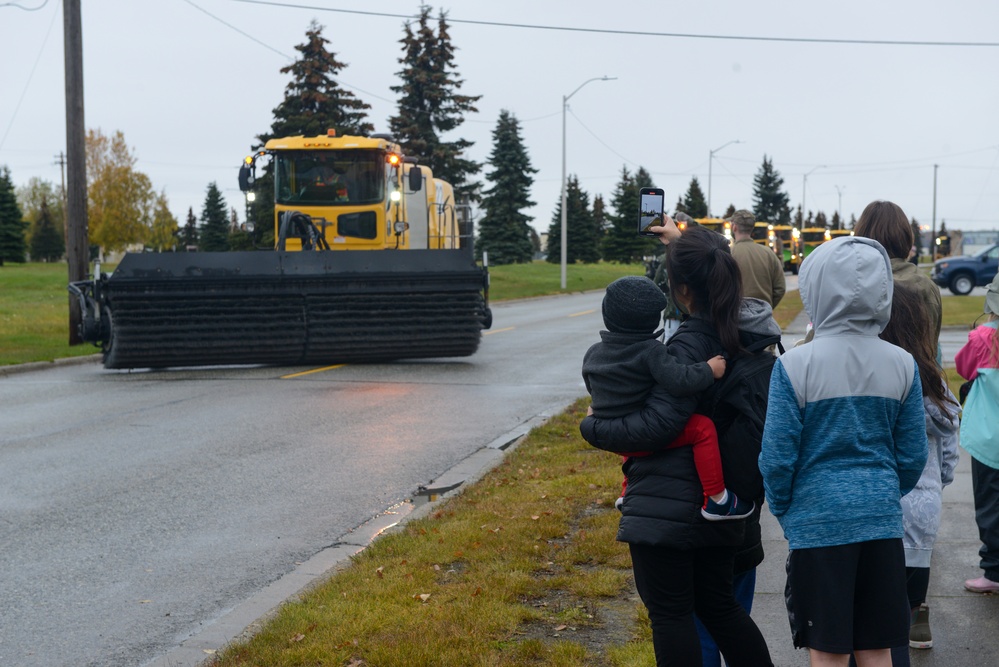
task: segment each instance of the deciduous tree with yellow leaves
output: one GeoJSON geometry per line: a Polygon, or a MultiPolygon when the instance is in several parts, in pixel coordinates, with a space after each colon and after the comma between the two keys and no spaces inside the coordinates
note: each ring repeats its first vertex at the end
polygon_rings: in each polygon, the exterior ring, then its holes
{"type": "Polygon", "coordinates": [[[117,131],[110,138],[97,129],[88,131],[86,139],[86,155],[88,198],[89,240],[91,244],[100,246],[105,253],[124,250],[131,245],[145,243],[150,237],[153,204],[155,198],[149,177],[135,169],[137,159],[126,143],[122,131],[117,131]]]}

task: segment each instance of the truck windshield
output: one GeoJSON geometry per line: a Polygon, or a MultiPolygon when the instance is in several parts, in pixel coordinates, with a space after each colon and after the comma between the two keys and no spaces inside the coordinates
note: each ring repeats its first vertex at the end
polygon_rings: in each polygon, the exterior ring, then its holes
{"type": "Polygon", "coordinates": [[[315,151],[287,151],[276,154],[276,202],[280,204],[303,204],[311,206],[327,206],[369,204],[381,202],[384,198],[385,159],[382,152],[371,150],[319,150],[315,151]]]}

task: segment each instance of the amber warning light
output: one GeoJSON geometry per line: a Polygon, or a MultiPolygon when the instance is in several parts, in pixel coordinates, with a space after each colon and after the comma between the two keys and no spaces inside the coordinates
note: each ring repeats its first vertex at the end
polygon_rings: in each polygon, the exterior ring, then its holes
{"type": "Polygon", "coordinates": [[[397,165],[400,161],[400,159],[398,155],[394,154],[389,154],[387,159],[388,159],[389,164],[393,165],[397,165]]]}

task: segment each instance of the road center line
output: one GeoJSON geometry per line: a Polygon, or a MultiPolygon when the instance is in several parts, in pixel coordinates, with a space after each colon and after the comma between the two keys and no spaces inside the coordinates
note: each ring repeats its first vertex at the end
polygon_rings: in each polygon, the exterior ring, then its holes
{"type": "Polygon", "coordinates": [[[591,314],[596,312],[596,309],[591,309],[589,310],[583,311],[581,312],[568,315],[568,317],[574,317],[591,314]]]}
{"type": "Polygon", "coordinates": [[[487,331],[483,332],[483,336],[497,333],[510,331],[516,328],[511,326],[505,328],[487,331]]]}
{"type": "Polygon", "coordinates": [[[339,364],[337,365],[329,366],[310,370],[291,374],[279,377],[281,379],[290,379],[303,376],[326,371],[342,367],[347,364],[339,364]]]}

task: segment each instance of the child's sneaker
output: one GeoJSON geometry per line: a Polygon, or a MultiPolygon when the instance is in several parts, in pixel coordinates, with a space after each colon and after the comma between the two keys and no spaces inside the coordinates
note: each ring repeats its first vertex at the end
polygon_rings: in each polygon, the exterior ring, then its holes
{"type": "Polygon", "coordinates": [[[622,509],[624,497],[623,496],[619,496],[615,501],[614,505],[616,509],[623,512],[623,509],[622,509]]]}
{"type": "Polygon", "coordinates": [[[727,489],[725,501],[720,504],[715,502],[709,497],[701,511],[702,516],[709,521],[718,521],[743,519],[751,515],[755,508],[755,503],[751,501],[745,501],[740,499],[732,492],[727,489]]]}
{"type": "Polygon", "coordinates": [[[910,648],[921,649],[927,649],[932,648],[933,644],[929,624],[929,611],[927,605],[923,604],[912,610],[909,637],[909,644],[910,648]]]}

